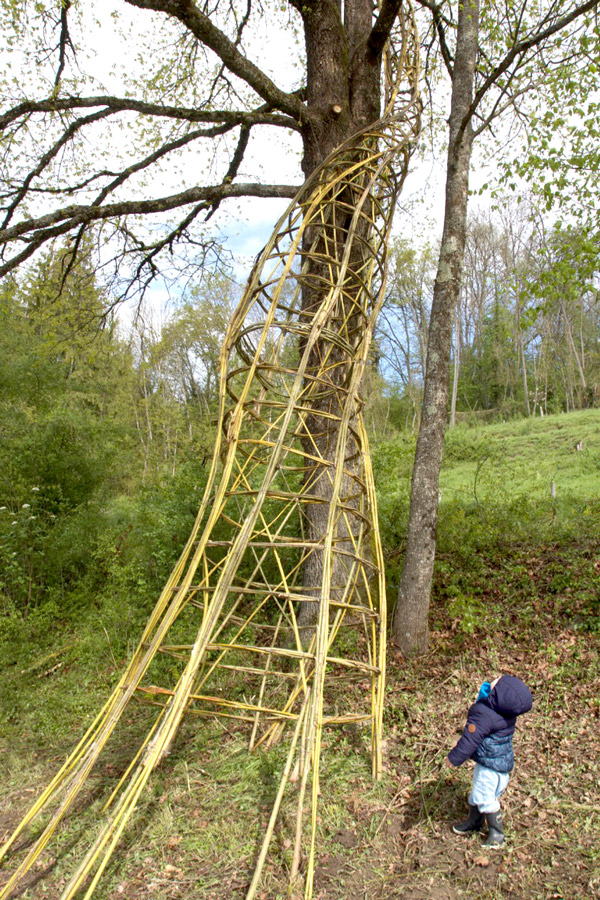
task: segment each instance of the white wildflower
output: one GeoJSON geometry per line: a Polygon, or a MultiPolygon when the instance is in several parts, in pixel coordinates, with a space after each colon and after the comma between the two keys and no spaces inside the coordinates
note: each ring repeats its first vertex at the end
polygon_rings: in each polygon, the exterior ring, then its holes
{"type": "Polygon", "coordinates": [[[25,502],[22,506],[22,509],[26,509],[30,508],[30,504],[26,503],[25,502]]]}

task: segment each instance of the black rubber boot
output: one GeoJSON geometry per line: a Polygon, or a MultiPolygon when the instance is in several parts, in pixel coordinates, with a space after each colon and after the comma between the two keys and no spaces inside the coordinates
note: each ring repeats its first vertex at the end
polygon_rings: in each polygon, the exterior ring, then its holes
{"type": "Polygon", "coordinates": [[[503,826],[502,812],[499,810],[494,813],[486,813],[485,818],[487,822],[489,830],[489,834],[486,840],[482,845],[489,849],[495,849],[501,846],[504,842],[505,838],[503,826]]]}
{"type": "Polygon", "coordinates": [[[459,823],[453,824],[452,829],[454,833],[461,835],[480,830],[483,824],[484,818],[483,814],[479,812],[478,807],[469,804],[469,817],[464,821],[459,823]]]}

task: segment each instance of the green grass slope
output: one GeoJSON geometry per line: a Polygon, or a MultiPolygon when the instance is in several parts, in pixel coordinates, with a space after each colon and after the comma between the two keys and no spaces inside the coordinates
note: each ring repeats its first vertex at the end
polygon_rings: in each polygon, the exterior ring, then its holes
{"type": "Polygon", "coordinates": [[[600,497],[600,410],[587,410],[566,415],[557,415],[472,428],[460,427],[448,432],[440,484],[443,500],[514,500],[519,497],[543,501],[551,496],[551,484],[555,485],[556,497],[586,500],[600,497]],[[575,449],[579,443],[582,450],[575,449]]]}
{"type": "MultiPolygon", "coordinates": [[[[370,782],[369,735],[354,726],[331,730],[325,736],[314,900],[367,897],[371,900],[549,900],[555,898],[586,900],[600,896],[600,822],[597,815],[597,760],[600,754],[600,411],[472,428],[461,426],[448,434],[441,489],[439,547],[431,612],[432,646],[428,655],[407,662],[390,649],[386,709],[385,776],[378,785],[370,782]],[[482,680],[502,670],[522,676],[532,688],[535,709],[519,724],[515,745],[517,765],[504,800],[507,844],[498,854],[484,853],[477,835],[461,839],[451,833],[450,823],[462,816],[471,770],[445,771],[441,763],[464,725],[464,716],[482,680]]],[[[156,776],[97,891],[102,900],[192,900],[243,900],[283,764],[284,747],[248,755],[244,725],[189,721],[156,776]]],[[[0,686],[0,842],[9,832],[53,773],[111,689],[141,629],[140,613],[113,584],[90,613],[74,624],[38,615],[0,627],[0,658],[5,663],[0,686]]],[[[118,780],[147,725],[142,709],[126,721],[112,754],[94,775],[80,815],[65,824],[58,844],[39,861],[40,880],[23,891],[22,900],[58,900],[65,880],[95,832],[102,798],[118,780]]],[[[413,439],[403,435],[374,449],[374,458],[391,602],[396,590],[407,518],[413,439]]],[[[286,900],[294,801],[293,791],[284,801],[281,820],[259,900],[286,900]]]]}

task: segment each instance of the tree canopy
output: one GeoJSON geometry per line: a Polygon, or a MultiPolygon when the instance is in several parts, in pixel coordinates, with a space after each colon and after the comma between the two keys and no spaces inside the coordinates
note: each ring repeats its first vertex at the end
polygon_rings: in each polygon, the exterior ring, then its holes
{"type": "MultiPolygon", "coordinates": [[[[73,258],[88,232],[104,247],[101,259],[116,280],[144,287],[159,273],[219,254],[216,240],[200,225],[213,216],[223,201],[233,198],[291,198],[303,180],[298,165],[294,165],[294,182],[270,181],[278,132],[302,135],[306,174],[351,132],[378,117],[380,99],[378,86],[381,52],[401,4],[387,0],[374,22],[369,1],[346,2],[343,23],[336,4],[302,3],[277,4],[217,2],[209,7],[186,0],[123,0],[104,12],[76,0],[50,4],[4,3],[2,25],[10,37],[5,58],[5,94],[11,98],[0,116],[4,145],[1,173],[0,274],[8,273],[53,238],[70,234],[73,258]],[[262,143],[262,173],[249,152],[258,138],[262,143]],[[290,46],[302,73],[290,76],[290,46]],[[288,45],[277,61],[277,41],[283,35],[288,45]],[[94,52],[107,63],[100,74],[94,52]],[[270,57],[279,63],[277,73],[271,73],[270,57]],[[304,28],[305,46],[300,46],[300,29],[304,28]]],[[[289,155],[289,142],[280,155],[289,155]]]]}
{"type": "MultiPolygon", "coordinates": [[[[50,240],[69,234],[74,256],[86,233],[103,246],[102,261],[121,288],[134,283],[143,290],[155,277],[220,255],[214,230],[203,227],[225,201],[242,198],[290,198],[303,180],[297,156],[301,145],[305,175],[351,132],[376,118],[380,110],[379,71],[382,49],[401,7],[400,0],[384,0],[375,19],[367,0],[327,3],[216,2],[209,6],[187,0],[121,0],[100,10],[82,0],[64,0],[49,4],[3,2],[1,27],[8,36],[3,75],[6,102],[0,116],[4,150],[0,170],[2,275],[12,270],[50,240]]],[[[468,111],[469,128],[478,136],[507,110],[527,131],[532,89],[551,82],[556,95],[563,97],[568,83],[572,98],[580,59],[591,54],[597,31],[589,19],[597,3],[563,0],[559,3],[487,3],[481,12],[474,88],[468,111]]],[[[455,77],[457,4],[420,0],[425,70],[431,85],[444,74],[455,77]]],[[[535,120],[541,131],[552,124],[539,113],[535,120]]]]}

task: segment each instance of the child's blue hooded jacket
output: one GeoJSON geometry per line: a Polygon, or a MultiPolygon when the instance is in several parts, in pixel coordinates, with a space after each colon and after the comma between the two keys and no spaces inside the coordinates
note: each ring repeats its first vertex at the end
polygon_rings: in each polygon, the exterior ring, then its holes
{"type": "Polygon", "coordinates": [[[450,762],[455,766],[459,766],[470,757],[483,766],[505,774],[513,770],[514,764],[514,757],[512,741],[517,716],[527,712],[532,708],[532,696],[526,685],[515,676],[503,675],[487,698],[478,699],[470,708],[467,717],[467,722],[462,735],[458,742],[448,755],[450,762]]]}

